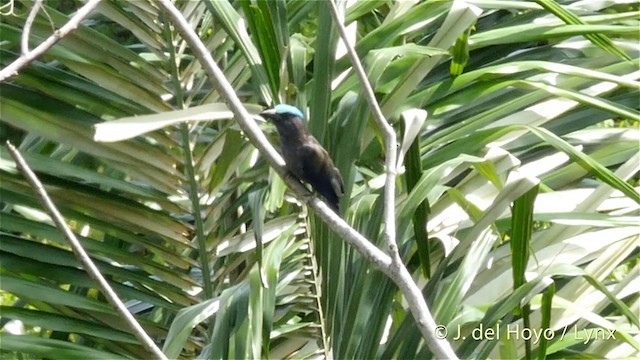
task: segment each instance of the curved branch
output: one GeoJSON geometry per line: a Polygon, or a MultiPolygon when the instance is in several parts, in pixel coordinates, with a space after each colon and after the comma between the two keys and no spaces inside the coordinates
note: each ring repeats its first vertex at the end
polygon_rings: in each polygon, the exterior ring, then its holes
{"type": "MultiPolygon", "coordinates": [[[[314,196],[300,183],[287,176],[283,160],[266,138],[252,117],[243,106],[232,87],[198,36],[181,13],[170,0],[159,0],[160,4],[165,10],[184,39],[190,46],[193,53],[201,64],[212,84],[225,99],[239,124],[251,142],[270,165],[275,169],[289,187],[338,235],[353,246],[364,256],[396,283],[400,290],[406,297],[413,315],[428,345],[439,358],[457,358],[447,341],[437,339],[435,323],[427,307],[419,288],[413,281],[410,274],[399,260],[396,248],[396,255],[397,259],[393,259],[375,246],[337,215],[321,200],[314,196]]],[[[395,148],[388,155],[395,163],[395,148]]],[[[395,134],[391,128],[390,138],[395,144],[395,134]]],[[[391,174],[390,178],[394,177],[393,167],[387,167],[391,174]]],[[[391,127],[384,121],[383,126],[391,127]]],[[[391,230],[391,234],[395,234],[395,228],[391,230]]],[[[392,240],[395,246],[395,235],[392,240]]]]}
{"type": "Polygon", "coordinates": [[[420,290],[404,265],[399,255],[396,240],[395,209],[395,189],[397,154],[397,143],[395,131],[385,118],[380,108],[368,78],[355,50],[349,42],[346,30],[339,16],[334,0],[327,0],[329,10],[351,60],[354,70],[360,81],[367,102],[376,122],[384,134],[386,149],[386,177],[384,197],[384,225],[385,237],[389,248],[392,264],[385,273],[395,282],[407,300],[409,307],[428,346],[438,358],[444,358],[453,359],[457,357],[450,345],[446,340],[438,337],[436,330],[437,326],[420,290]]]}
{"type": "Polygon", "coordinates": [[[26,20],[22,34],[21,41],[21,55],[25,55],[29,53],[29,41],[30,31],[36,16],[42,4],[43,0],[36,0],[33,5],[26,20]]]}
{"type": "Polygon", "coordinates": [[[325,203],[312,194],[299,182],[287,175],[283,159],[268,141],[252,117],[243,106],[235,91],[198,36],[181,13],[170,0],[160,0],[160,4],[165,10],[203,67],[213,85],[226,100],[229,108],[233,113],[239,124],[251,142],[259,151],[269,164],[281,177],[287,185],[291,189],[339,235],[350,243],[369,260],[373,262],[380,268],[386,268],[391,265],[391,258],[375,246],[350,226],[330,209],[325,203]]]}
{"type": "MultiPolygon", "coordinates": [[[[76,29],[80,23],[82,21],[98,6],[101,0],[89,0],[84,6],[80,8],[72,18],[63,26],[58,30],[57,30],[42,43],[32,50],[22,54],[14,61],[1,70],[0,71],[0,82],[1,82],[12,76],[17,75],[19,70],[28,65],[58,42],[72,31],[76,29]]],[[[24,41],[22,47],[24,53],[24,41]]]]}
{"type": "Polygon", "coordinates": [[[395,190],[397,147],[396,135],[395,131],[385,118],[378,104],[373,90],[368,80],[368,78],[355,50],[349,42],[348,36],[345,28],[340,19],[337,9],[333,0],[327,0],[329,10],[350,58],[355,72],[362,86],[366,100],[375,120],[385,137],[385,151],[386,155],[385,164],[385,170],[386,174],[384,196],[384,234],[390,254],[394,260],[398,254],[396,239],[395,210],[395,190]]]}

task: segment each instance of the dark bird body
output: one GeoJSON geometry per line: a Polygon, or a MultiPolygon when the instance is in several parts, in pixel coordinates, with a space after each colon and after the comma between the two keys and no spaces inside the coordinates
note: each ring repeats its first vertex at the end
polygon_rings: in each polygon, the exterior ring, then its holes
{"type": "Polygon", "coordinates": [[[311,185],[315,191],[321,194],[335,211],[339,214],[339,198],[343,193],[343,182],[340,172],[335,166],[327,151],[322,146],[307,130],[302,112],[298,109],[292,106],[281,104],[272,109],[262,112],[261,116],[269,120],[275,125],[280,137],[282,154],[289,172],[299,179],[311,185]]]}

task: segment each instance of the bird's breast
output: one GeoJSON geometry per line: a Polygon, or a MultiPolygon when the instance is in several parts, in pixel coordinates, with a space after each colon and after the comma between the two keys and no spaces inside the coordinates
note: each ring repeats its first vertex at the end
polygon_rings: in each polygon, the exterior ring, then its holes
{"type": "Polygon", "coordinates": [[[301,146],[288,144],[287,145],[283,144],[281,147],[283,157],[285,161],[287,169],[297,177],[302,180],[305,180],[304,167],[301,156],[301,146]]]}

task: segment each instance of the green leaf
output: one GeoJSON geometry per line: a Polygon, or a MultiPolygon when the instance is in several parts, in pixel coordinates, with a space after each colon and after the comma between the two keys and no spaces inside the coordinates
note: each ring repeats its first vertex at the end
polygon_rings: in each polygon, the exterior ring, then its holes
{"type": "MultiPolygon", "coordinates": [[[[233,115],[224,103],[212,103],[181,110],[177,110],[155,114],[126,117],[111,121],[100,123],[95,125],[95,131],[94,140],[102,142],[112,142],[130,139],[140,135],[172,125],[175,125],[183,122],[192,121],[196,122],[201,121],[226,120],[233,118],[233,115]]],[[[249,106],[256,113],[261,110],[260,106],[249,106]]]]}
{"type": "MultiPolygon", "coordinates": [[[[536,2],[546,10],[552,13],[568,24],[575,24],[573,25],[583,24],[579,17],[575,15],[553,0],[536,0],[536,2]]],[[[632,59],[629,56],[616,46],[610,38],[605,35],[598,33],[593,34],[587,34],[585,37],[604,50],[612,54],[620,57],[629,61],[632,59]]]]}
{"type": "Polygon", "coordinates": [[[18,335],[0,334],[0,341],[3,345],[3,350],[8,351],[13,351],[25,354],[32,354],[44,357],[51,356],[56,358],[73,359],[85,359],[89,358],[96,359],[130,359],[130,357],[124,357],[118,354],[99,350],[65,341],[57,340],[26,335],[20,336],[18,335]]]}
{"type": "Polygon", "coordinates": [[[15,320],[19,320],[31,326],[38,326],[57,331],[85,334],[105,339],[121,342],[137,344],[138,342],[133,335],[109,327],[97,325],[93,322],[41,311],[5,306],[0,306],[0,310],[4,318],[15,320]]]}

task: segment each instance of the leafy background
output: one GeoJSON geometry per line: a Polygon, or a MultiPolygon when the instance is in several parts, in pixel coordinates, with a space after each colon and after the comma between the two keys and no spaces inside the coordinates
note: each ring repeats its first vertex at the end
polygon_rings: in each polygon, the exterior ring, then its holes
{"type": "MultiPolygon", "coordinates": [[[[467,1],[350,1],[345,20],[384,112],[398,131],[403,155],[397,193],[398,244],[405,261],[460,357],[629,357],[639,353],[638,170],[639,77],[637,1],[467,1]],[[553,331],[547,340],[507,335],[507,330],[526,328],[553,331]],[[498,328],[499,339],[472,339],[473,329],[498,328]],[[601,336],[585,342],[588,330],[601,336]],[[452,339],[460,328],[467,339],[452,339]]],[[[105,1],[83,25],[11,80],[0,84],[1,136],[17,144],[94,260],[128,307],[170,358],[320,358],[426,358],[430,355],[396,286],[290,197],[282,183],[240,131],[182,39],[154,1],[105,1]],[[102,136],[123,141],[95,141],[96,124],[104,124],[102,136]],[[200,253],[198,236],[207,248],[200,253]]],[[[384,175],[382,138],[372,120],[324,1],[190,1],[177,3],[251,112],[282,101],[296,105],[308,115],[310,131],[326,146],[344,176],[347,193],[342,202],[346,220],[374,243],[380,242],[384,175]]],[[[10,358],[144,358],[148,356],[97,291],[4,149],[0,164],[1,338],[3,356],[10,358]]],[[[4,67],[18,56],[23,25],[31,2],[16,2],[13,13],[3,7],[0,25],[0,59],[4,67]]],[[[80,4],[69,1],[47,1],[32,27],[32,47],[60,27],[80,4]]],[[[265,125],[263,129],[277,143],[273,128],[265,125]]]]}

